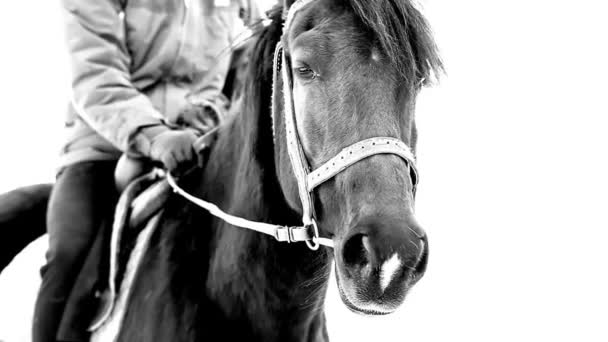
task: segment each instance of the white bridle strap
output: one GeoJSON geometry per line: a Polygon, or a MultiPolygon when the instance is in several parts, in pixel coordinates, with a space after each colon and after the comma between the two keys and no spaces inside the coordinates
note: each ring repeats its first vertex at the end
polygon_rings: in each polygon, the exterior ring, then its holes
{"type": "Polygon", "coordinates": [[[291,71],[286,57],[280,41],[275,49],[275,62],[281,57],[282,65],[281,72],[283,87],[284,111],[284,117],[286,132],[286,137],[287,149],[293,172],[297,181],[299,197],[302,205],[302,221],[304,226],[313,229],[314,237],[310,241],[306,241],[307,245],[313,250],[318,249],[319,245],[318,240],[319,236],[318,229],[313,217],[313,203],[306,182],[308,177],[309,169],[298,133],[292,96],[292,88],[291,71]]]}
{"type": "Polygon", "coordinates": [[[307,176],[306,185],[307,183],[307,191],[311,192],[319,185],[324,182],[333,177],[350,166],[363,159],[378,154],[394,154],[404,159],[411,168],[415,163],[415,158],[409,147],[402,141],[398,139],[387,137],[375,137],[369,139],[363,140],[348,147],[343,149],[340,153],[329,160],[307,176]]]}
{"type": "Polygon", "coordinates": [[[310,198],[308,188],[306,184],[309,172],[308,163],[305,158],[301,143],[299,138],[293,105],[291,79],[291,72],[288,67],[288,63],[285,55],[283,51],[281,43],[277,44],[278,53],[281,55],[283,67],[281,69],[284,99],[284,117],[286,132],[286,137],[287,149],[294,174],[297,180],[300,199],[302,203],[303,219],[303,224],[306,225],[312,224],[312,201],[310,198]]]}
{"type": "MultiPolygon", "coordinates": [[[[203,200],[192,195],[181,188],[171,174],[167,172],[166,177],[169,184],[175,192],[195,204],[206,210],[211,214],[221,219],[230,224],[238,227],[252,230],[272,236],[281,242],[296,242],[309,241],[313,239],[314,233],[307,227],[290,227],[270,224],[252,221],[226,213],[214,204],[203,200]]],[[[316,238],[319,244],[329,247],[333,247],[333,240],[324,238],[316,238]]]]}

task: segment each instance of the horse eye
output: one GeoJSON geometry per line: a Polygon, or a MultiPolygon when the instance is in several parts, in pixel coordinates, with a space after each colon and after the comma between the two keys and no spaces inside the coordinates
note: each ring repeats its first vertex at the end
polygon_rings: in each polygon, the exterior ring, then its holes
{"type": "Polygon", "coordinates": [[[312,79],[316,78],[317,75],[311,68],[307,67],[300,67],[296,69],[296,70],[299,76],[305,79],[312,79]]]}

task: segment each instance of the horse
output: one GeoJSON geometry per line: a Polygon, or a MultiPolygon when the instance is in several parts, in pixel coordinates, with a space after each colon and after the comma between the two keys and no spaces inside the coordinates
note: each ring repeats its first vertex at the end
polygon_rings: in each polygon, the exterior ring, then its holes
{"type": "Polygon", "coordinates": [[[269,236],[238,227],[202,209],[178,193],[168,200],[135,280],[117,341],[180,341],[223,340],[276,341],[329,341],[323,305],[333,264],[342,303],[352,311],[366,315],[388,315],[401,306],[408,291],[425,273],[429,251],[427,235],[414,217],[414,201],[418,175],[415,168],[416,127],[414,116],[416,95],[443,67],[426,19],[409,0],[285,0],[268,13],[268,20],[256,30],[241,96],[232,107],[230,118],[219,127],[215,143],[209,148],[205,166],[176,180],[180,188],[236,217],[282,227],[284,235],[269,236]]]}

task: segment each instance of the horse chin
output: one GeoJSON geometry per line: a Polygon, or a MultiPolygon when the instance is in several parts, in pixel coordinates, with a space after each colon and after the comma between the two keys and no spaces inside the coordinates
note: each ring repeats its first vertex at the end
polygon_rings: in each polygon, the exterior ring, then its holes
{"type": "MultiPolygon", "coordinates": [[[[356,285],[352,284],[343,286],[340,273],[336,268],[336,276],[338,291],[343,302],[348,309],[354,313],[366,316],[381,316],[393,313],[401,304],[402,300],[397,303],[393,302],[389,303],[381,303],[369,301],[364,302],[361,300],[350,298],[358,296],[356,294],[360,292],[356,290],[356,285]]],[[[404,298],[407,291],[405,289],[402,298],[404,298]]]]}
{"type": "Polygon", "coordinates": [[[346,307],[352,312],[358,314],[365,316],[381,316],[390,314],[394,311],[385,311],[382,309],[376,310],[368,308],[362,308],[357,306],[350,301],[342,288],[338,282],[338,287],[341,298],[346,307]]]}

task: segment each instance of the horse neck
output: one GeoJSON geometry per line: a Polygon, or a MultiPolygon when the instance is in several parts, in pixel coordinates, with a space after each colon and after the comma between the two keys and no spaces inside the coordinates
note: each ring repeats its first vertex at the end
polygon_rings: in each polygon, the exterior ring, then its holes
{"type": "MultiPolygon", "coordinates": [[[[212,242],[211,260],[207,285],[211,296],[216,295],[221,307],[230,315],[249,315],[251,319],[264,325],[263,329],[275,331],[292,329],[281,333],[283,338],[293,335],[293,339],[316,340],[310,334],[318,335],[324,326],[322,310],[330,266],[330,257],[327,250],[311,251],[303,243],[289,244],[276,242],[271,236],[231,226],[218,219],[213,219],[214,238],[212,242]],[[288,325],[283,323],[287,320],[293,323],[288,325]]],[[[276,178],[273,154],[270,114],[254,110],[242,113],[222,128],[216,144],[210,156],[205,175],[204,196],[231,214],[256,221],[286,225],[299,225],[300,216],[287,206],[276,178]]]]}

